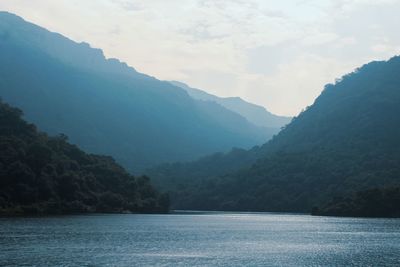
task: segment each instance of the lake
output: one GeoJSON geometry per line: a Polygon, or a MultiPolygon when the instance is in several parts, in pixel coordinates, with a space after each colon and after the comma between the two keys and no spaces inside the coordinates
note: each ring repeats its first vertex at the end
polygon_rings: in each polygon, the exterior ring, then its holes
{"type": "Polygon", "coordinates": [[[85,215],[36,218],[0,218],[0,266],[400,266],[400,219],[371,219],[324,217],[316,217],[305,215],[266,213],[188,213],[186,214],[152,215],[133,215],[129,214],[109,215],[85,215]]]}

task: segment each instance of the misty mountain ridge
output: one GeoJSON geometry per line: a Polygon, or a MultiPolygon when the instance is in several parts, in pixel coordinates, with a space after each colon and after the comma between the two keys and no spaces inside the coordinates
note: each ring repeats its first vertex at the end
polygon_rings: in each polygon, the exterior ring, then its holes
{"type": "MultiPolygon", "coordinates": [[[[114,58],[106,59],[102,50],[100,49],[91,47],[88,43],[84,42],[78,43],[58,33],[49,31],[43,28],[25,21],[21,18],[11,13],[0,11],[2,32],[2,40],[12,36],[14,40],[34,48],[45,51],[50,55],[55,58],[73,66],[90,71],[133,75],[138,74],[134,68],[114,58]],[[6,29],[13,29],[14,31],[11,35],[6,29]],[[21,23],[23,21],[26,23],[21,23]]],[[[142,78],[148,75],[137,75],[142,78]]]]}
{"type": "Polygon", "coordinates": [[[219,97],[208,93],[204,91],[199,89],[193,88],[184,83],[177,81],[169,81],[173,84],[179,87],[184,89],[192,98],[202,100],[215,102],[230,110],[239,114],[245,118],[250,122],[260,127],[275,128],[279,129],[289,123],[292,118],[288,117],[275,115],[265,109],[264,107],[250,103],[244,100],[239,97],[219,97]]]}
{"type": "Polygon", "coordinates": [[[5,12],[0,12],[0,95],[6,102],[23,110],[27,120],[34,123],[42,130],[50,134],[66,133],[72,143],[91,153],[108,154],[112,156],[127,169],[137,172],[149,167],[166,162],[186,161],[219,151],[228,151],[233,147],[249,148],[255,145],[263,143],[277,133],[278,128],[268,128],[256,126],[243,117],[215,102],[195,100],[183,89],[139,72],[116,59],[106,59],[101,50],[92,48],[86,43],[76,43],[61,35],[27,22],[15,15],[5,12]]]}

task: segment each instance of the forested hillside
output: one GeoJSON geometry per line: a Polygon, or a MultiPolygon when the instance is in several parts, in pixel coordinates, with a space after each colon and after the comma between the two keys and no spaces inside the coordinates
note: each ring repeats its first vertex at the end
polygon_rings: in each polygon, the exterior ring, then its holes
{"type": "Polygon", "coordinates": [[[366,190],[359,191],[353,194],[349,194],[343,197],[335,197],[327,204],[322,207],[314,207],[312,211],[312,215],[336,216],[365,217],[391,217],[396,218],[400,217],[400,187],[384,187],[382,188],[373,188],[366,190]]]}
{"type": "Polygon", "coordinates": [[[196,187],[199,181],[206,177],[213,183],[211,180],[225,174],[234,172],[246,167],[250,167],[259,158],[263,155],[263,149],[257,146],[249,150],[235,148],[226,153],[217,153],[203,157],[195,161],[184,163],[179,162],[164,164],[146,170],[145,173],[154,178],[155,185],[165,190],[175,191],[175,193],[184,193],[187,188],[190,191],[186,193],[190,199],[192,192],[190,192],[193,186],[196,187]]]}
{"type": "Polygon", "coordinates": [[[134,177],[128,173],[114,161],[111,157],[87,154],[74,145],[69,144],[65,135],[53,137],[37,131],[35,126],[21,119],[22,114],[20,110],[0,102],[0,215],[21,214],[52,214],[92,212],[167,212],[169,208],[169,202],[168,195],[162,195],[153,188],[148,177],[134,177]]]}
{"type": "Polygon", "coordinates": [[[223,167],[231,171],[223,175],[214,171],[221,160],[216,160],[215,166],[210,163],[194,162],[184,168],[170,165],[152,173],[157,181],[162,180],[161,186],[175,180],[180,182],[167,188],[173,192],[173,204],[175,208],[188,209],[262,211],[310,211],[313,206],[324,206],[334,198],[352,196],[354,192],[377,187],[399,186],[400,180],[400,57],[395,57],[386,62],[372,62],[343,77],[334,84],[327,85],[322,93],[313,104],[298,116],[271,141],[259,148],[256,162],[237,171],[236,163],[241,167],[239,160],[235,161],[228,167],[223,167]],[[200,174],[191,179],[193,170],[200,174]]]}
{"type": "Polygon", "coordinates": [[[193,160],[201,156],[220,151],[227,151],[234,147],[248,148],[266,142],[276,131],[254,125],[238,114],[227,109],[216,103],[192,99],[183,89],[140,73],[116,59],[106,59],[101,50],[92,48],[86,43],[76,43],[56,33],[50,32],[7,12],[0,12],[0,95],[6,102],[23,110],[27,120],[34,123],[42,130],[52,135],[63,133],[69,136],[71,143],[76,144],[86,152],[111,155],[128,170],[138,172],[153,165],[169,162],[193,160]]]}

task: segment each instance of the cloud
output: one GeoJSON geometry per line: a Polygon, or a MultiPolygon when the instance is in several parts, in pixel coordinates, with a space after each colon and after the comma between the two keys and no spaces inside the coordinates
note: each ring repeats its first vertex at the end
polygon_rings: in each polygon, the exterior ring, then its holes
{"type": "Polygon", "coordinates": [[[143,6],[139,3],[127,0],[110,0],[111,2],[117,5],[121,8],[128,11],[138,11],[143,10],[143,6]]]}
{"type": "Polygon", "coordinates": [[[372,46],[371,49],[374,52],[379,53],[392,54],[396,54],[400,53],[400,45],[396,46],[386,44],[382,43],[384,44],[377,44],[372,46]]]}

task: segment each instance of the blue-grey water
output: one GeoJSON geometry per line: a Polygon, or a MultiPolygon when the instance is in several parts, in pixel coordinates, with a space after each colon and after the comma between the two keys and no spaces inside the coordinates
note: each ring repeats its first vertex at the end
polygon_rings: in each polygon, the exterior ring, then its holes
{"type": "Polygon", "coordinates": [[[0,218],[0,266],[400,266],[400,219],[373,219],[318,217],[299,215],[264,213],[205,213],[199,214],[144,215],[105,215],[67,216],[40,218],[0,218]]]}

